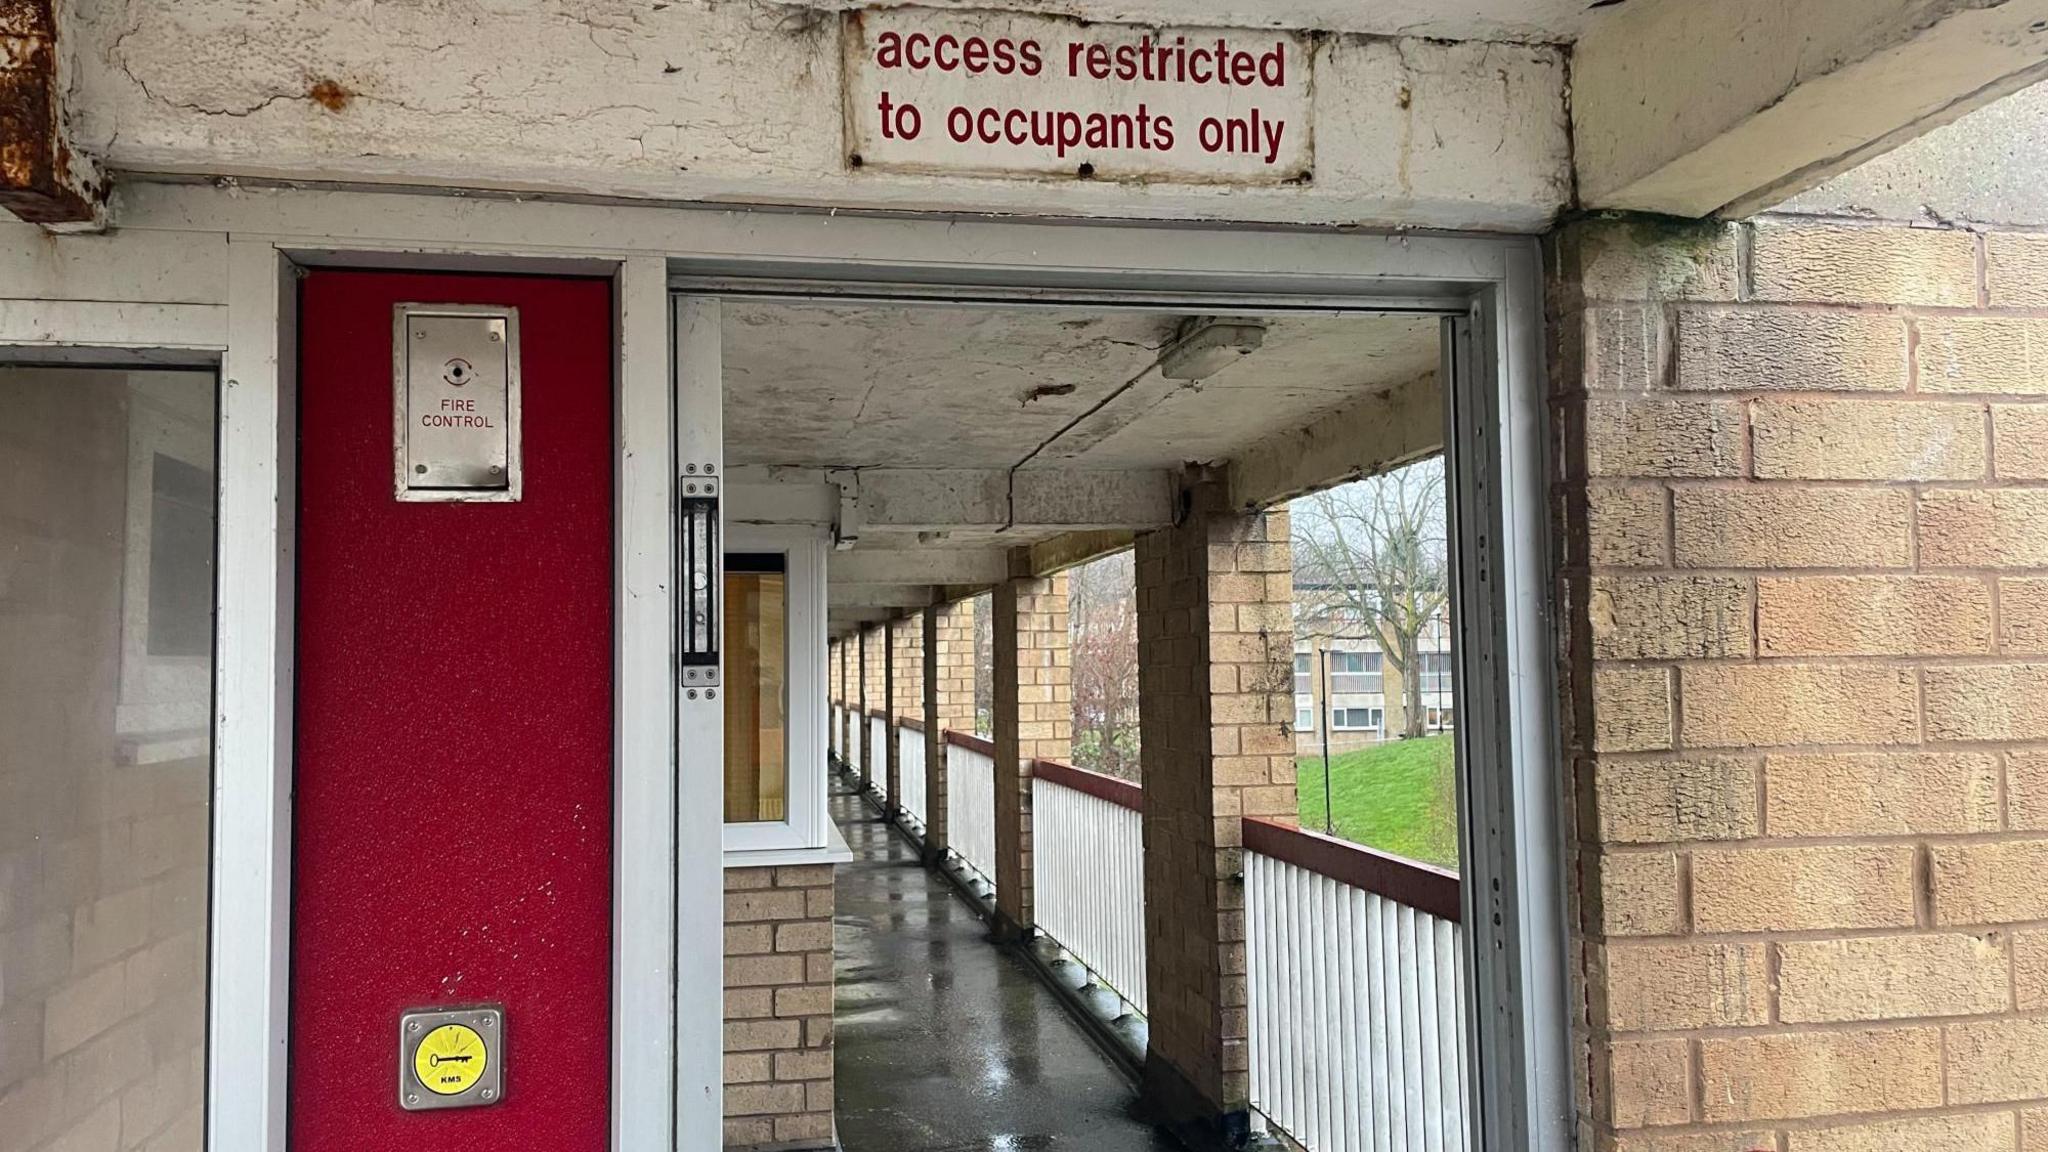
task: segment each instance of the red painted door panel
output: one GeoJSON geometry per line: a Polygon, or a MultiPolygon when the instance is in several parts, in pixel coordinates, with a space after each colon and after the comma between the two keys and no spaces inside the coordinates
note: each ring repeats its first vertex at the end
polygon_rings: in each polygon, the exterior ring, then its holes
{"type": "Polygon", "coordinates": [[[612,855],[612,353],[610,285],[599,280],[314,272],[302,284],[290,1081],[290,1132],[293,1151],[600,1152],[608,1145],[612,855]],[[392,497],[392,305],[401,302],[508,304],[520,309],[525,499],[511,504],[399,503],[392,497]],[[406,1113],[397,1104],[397,1020],[405,1008],[488,1002],[505,1005],[503,1102],[474,1109],[406,1113]]]}

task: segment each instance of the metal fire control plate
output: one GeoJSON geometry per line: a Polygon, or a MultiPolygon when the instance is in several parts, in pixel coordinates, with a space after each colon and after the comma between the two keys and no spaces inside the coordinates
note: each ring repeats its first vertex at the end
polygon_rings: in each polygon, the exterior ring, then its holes
{"type": "Polygon", "coordinates": [[[518,501],[521,491],[519,329],[517,309],[505,306],[445,305],[400,303],[394,309],[394,441],[395,495],[401,501],[518,501]]]}
{"type": "Polygon", "coordinates": [[[504,1013],[501,1005],[479,1005],[456,1009],[416,1010],[403,1013],[399,1025],[399,1103],[407,1111],[479,1107],[497,1103],[503,1098],[504,1050],[504,1013]]]}

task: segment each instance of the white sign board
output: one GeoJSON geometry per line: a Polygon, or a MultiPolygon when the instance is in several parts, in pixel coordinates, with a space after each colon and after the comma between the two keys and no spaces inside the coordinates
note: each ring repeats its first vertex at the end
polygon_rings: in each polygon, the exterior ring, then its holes
{"type": "Polygon", "coordinates": [[[902,173],[1083,178],[1194,183],[1273,184],[1307,180],[1312,172],[1310,44],[1291,33],[1242,29],[1172,29],[1096,24],[1031,14],[869,7],[848,12],[844,30],[847,163],[852,167],[902,173]]]}

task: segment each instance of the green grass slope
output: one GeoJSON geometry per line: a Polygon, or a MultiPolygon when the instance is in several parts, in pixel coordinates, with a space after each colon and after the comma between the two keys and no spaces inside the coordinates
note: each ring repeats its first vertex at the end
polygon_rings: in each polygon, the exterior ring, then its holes
{"type": "MultiPolygon", "coordinates": [[[[1458,867],[1452,734],[1447,733],[1408,741],[1395,741],[1331,757],[1329,790],[1334,798],[1334,835],[1390,853],[1453,869],[1458,867]]],[[[1300,821],[1305,829],[1325,831],[1324,765],[1319,755],[1298,758],[1300,821]]]]}

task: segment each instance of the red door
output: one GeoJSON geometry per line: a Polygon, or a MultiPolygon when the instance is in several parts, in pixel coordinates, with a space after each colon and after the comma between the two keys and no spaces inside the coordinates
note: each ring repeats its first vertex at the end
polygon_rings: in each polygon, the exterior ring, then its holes
{"type": "Polygon", "coordinates": [[[289,1119],[293,1152],[499,1151],[598,1152],[608,1146],[612,851],[612,306],[605,281],[316,271],[301,285],[296,747],[289,1119]],[[392,310],[397,302],[510,305],[520,310],[524,497],[517,503],[401,503],[393,498],[392,310]],[[398,1103],[399,1017],[408,1008],[501,1003],[503,1098],[486,1107],[407,1112],[398,1103]]]}

